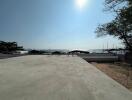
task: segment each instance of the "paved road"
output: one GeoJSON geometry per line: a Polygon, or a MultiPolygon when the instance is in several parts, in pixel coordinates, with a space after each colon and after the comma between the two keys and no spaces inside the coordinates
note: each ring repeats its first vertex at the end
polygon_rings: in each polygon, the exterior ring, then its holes
{"type": "Polygon", "coordinates": [[[104,74],[93,66],[89,64],[85,61],[82,59],[78,57],[56,56],[25,56],[21,57],[20,57],[5,59],[1,59],[0,62],[0,100],[132,100],[132,93],[122,86],[104,74]]]}
{"type": "Polygon", "coordinates": [[[23,54],[4,54],[0,53],[0,59],[5,59],[9,58],[22,56],[27,56],[25,54],[21,55],[23,54]]]}

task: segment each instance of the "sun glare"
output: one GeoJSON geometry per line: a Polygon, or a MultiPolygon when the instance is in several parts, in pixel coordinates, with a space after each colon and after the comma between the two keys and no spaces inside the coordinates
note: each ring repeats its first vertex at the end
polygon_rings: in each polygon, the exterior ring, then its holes
{"type": "Polygon", "coordinates": [[[79,9],[81,9],[85,7],[88,0],[75,0],[76,4],[79,9]]]}

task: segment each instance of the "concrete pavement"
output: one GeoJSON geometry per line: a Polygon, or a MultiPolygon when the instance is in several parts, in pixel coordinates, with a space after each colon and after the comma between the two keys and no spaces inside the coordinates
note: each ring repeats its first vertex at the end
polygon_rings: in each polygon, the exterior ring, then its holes
{"type": "Polygon", "coordinates": [[[25,56],[0,60],[0,100],[132,100],[132,93],[124,87],[113,80],[93,66],[82,59],[78,57],[58,56],[48,56],[40,55],[42,56],[33,55],[31,56],[25,56]]]}

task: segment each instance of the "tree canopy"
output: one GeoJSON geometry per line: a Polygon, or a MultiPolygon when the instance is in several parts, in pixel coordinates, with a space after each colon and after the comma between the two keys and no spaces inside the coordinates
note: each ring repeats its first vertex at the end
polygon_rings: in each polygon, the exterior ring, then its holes
{"type": "Polygon", "coordinates": [[[18,46],[16,42],[8,42],[0,41],[0,53],[10,53],[17,50],[23,50],[23,47],[19,46],[18,46]]]}
{"type": "Polygon", "coordinates": [[[111,22],[103,24],[104,25],[99,25],[96,30],[96,31],[98,37],[106,35],[111,35],[117,37],[122,40],[128,50],[132,51],[132,0],[105,0],[105,10],[107,11],[111,11],[115,13],[116,15],[115,20],[114,18],[111,22]]]}

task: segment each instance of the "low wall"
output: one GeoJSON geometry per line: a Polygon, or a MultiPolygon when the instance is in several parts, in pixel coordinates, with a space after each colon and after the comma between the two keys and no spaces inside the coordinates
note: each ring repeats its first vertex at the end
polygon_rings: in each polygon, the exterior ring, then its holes
{"type": "Polygon", "coordinates": [[[115,62],[119,61],[119,59],[117,55],[109,54],[85,54],[87,55],[83,54],[84,55],[81,54],[77,55],[89,62],[115,62]]]}
{"type": "Polygon", "coordinates": [[[125,61],[130,64],[132,65],[132,53],[126,53],[125,57],[125,61]]]}

